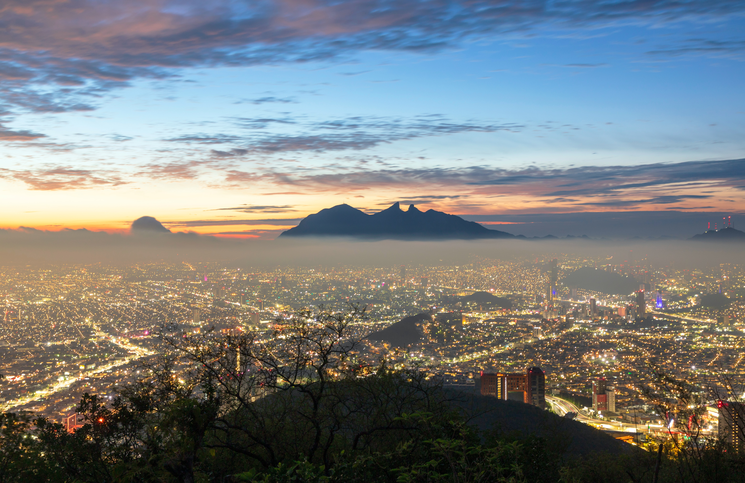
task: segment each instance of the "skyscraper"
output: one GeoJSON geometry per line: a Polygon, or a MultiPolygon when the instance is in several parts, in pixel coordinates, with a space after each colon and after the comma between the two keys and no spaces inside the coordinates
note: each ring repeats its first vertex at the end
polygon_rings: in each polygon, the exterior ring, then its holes
{"type": "Polygon", "coordinates": [[[600,378],[593,381],[593,392],[592,396],[593,408],[596,411],[601,412],[606,411],[611,412],[615,412],[615,391],[612,385],[611,387],[605,378],[600,378]]]}
{"type": "Polygon", "coordinates": [[[745,404],[738,402],[720,401],[717,402],[718,412],[718,434],[720,438],[732,447],[735,453],[740,453],[744,451],[745,447],[745,404]]]}
{"type": "Polygon", "coordinates": [[[540,367],[532,367],[528,369],[527,377],[530,401],[531,404],[545,410],[546,405],[545,396],[545,375],[540,367]]]}
{"type": "Polygon", "coordinates": [[[530,393],[529,388],[527,374],[508,374],[505,376],[506,382],[506,399],[523,402],[527,404],[531,403],[530,393]]]}
{"type": "Polygon", "coordinates": [[[512,400],[534,405],[544,410],[546,406],[545,395],[545,375],[540,367],[531,367],[524,373],[503,374],[501,373],[480,373],[480,394],[482,395],[495,397],[501,400],[512,400]]]}
{"type": "Polygon", "coordinates": [[[646,307],[645,294],[644,290],[640,290],[635,292],[635,296],[637,309],[637,316],[641,318],[646,317],[646,307]]]}
{"type": "Polygon", "coordinates": [[[556,292],[556,287],[558,279],[558,272],[557,259],[553,259],[550,263],[548,272],[549,278],[547,289],[546,297],[546,301],[547,309],[553,308],[556,292]]]}
{"type": "Polygon", "coordinates": [[[486,396],[492,396],[502,400],[506,399],[506,375],[499,373],[484,373],[483,370],[480,374],[480,394],[486,396]]]}

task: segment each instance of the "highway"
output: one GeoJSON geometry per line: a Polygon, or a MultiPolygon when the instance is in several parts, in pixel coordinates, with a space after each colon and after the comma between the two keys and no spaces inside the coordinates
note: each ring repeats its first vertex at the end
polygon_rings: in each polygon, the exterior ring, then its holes
{"type": "Polygon", "coordinates": [[[570,412],[577,413],[576,420],[602,430],[607,431],[633,433],[641,433],[651,431],[659,431],[664,429],[662,425],[650,425],[649,431],[646,425],[640,425],[630,424],[602,419],[592,418],[582,414],[581,410],[574,405],[562,399],[550,396],[546,396],[546,400],[553,408],[558,415],[563,416],[570,412]]]}

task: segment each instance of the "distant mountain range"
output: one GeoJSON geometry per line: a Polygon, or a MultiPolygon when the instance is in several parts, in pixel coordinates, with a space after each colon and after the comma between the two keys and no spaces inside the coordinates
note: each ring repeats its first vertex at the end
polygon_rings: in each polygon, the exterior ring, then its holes
{"type": "Polygon", "coordinates": [[[727,227],[717,230],[709,230],[701,234],[696,235],[690,239],[692,240],[699,241],[745,241],[745,232],[736,229],[732,227],[727,227]]]}
{"type": "Polygon", "coordinates": [[[346,204],[338,205],[308,216],[295,227],[282,233],[279,237],[349,237],[367,239],[429,240],[514,238],[514,235],[500,231],[488,229],[475,222],[467,221],[457,216],[433,210],[422,212],[413,205],[409,206],[407,211],[403,211],[398,202],[385,210],[369,215],[346,204]]]}

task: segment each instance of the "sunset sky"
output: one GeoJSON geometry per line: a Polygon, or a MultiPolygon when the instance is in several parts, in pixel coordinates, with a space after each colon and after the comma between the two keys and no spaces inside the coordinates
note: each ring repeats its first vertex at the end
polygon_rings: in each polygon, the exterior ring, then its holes
{"type": "Polygon", "coordinates": [[[281,0],[265,1],[209,0],[3,0],[0,4],[0,228],[124,230],[139,216],[152,215],[173,231],[271,238],[309,214],[343,202],[372,213],[397,201],[448,212],[517,234],[536,217],[598,216],[598,212],[637,212],[641,223],[660,211],[688,220],[681,212],[741,213],[745,211],[745,1],[727,1],[475,1],[281,0]]]}

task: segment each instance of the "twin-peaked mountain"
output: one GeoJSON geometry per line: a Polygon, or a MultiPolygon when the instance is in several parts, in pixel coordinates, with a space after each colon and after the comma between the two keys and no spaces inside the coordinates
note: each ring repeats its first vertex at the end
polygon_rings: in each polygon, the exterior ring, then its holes
{"type": "Polygon", "coordinates": [[[368,239],[431,240],[513,238],[509,233],[488,229],[477,223],[464,220],[458,216],[432,210],[424,212],[417,209],[414,205],[410,205],[407,211],[402,210],[398,202],[385,210],[369,215],[346,204],[338,205],[308,216],[295,227],[282,233],[280,237],[348,237],[368,239]]]}

